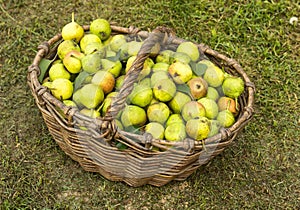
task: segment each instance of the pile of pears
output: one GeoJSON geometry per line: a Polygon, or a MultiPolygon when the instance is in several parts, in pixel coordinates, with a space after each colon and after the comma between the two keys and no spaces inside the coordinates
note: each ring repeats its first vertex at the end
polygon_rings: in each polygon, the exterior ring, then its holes
{"type": "MultiPolygon", "coordinates": [[[[222,127],[231,127],[235,122],[240,110],[237,98],[244,92],[244,81],[238,76],[234,76],[229,74],[209,60],[202,57],[197,46],[193,42],[185,41],[178,45],[175,50],[167,47],[158,49],[156,53],[147,58],[137,79],[133,86],[133,90],[126,99],[125,108],[115,116],[115,122],[119,129],[140,134],[146,132],[150,134],[156,139],[163,139],[169,141],[180,141],[188,137],[198,141],[216,135],[222,127]]],[[[57,59],[51,64],[42,84],[48,88],[54,96],[68,106],[77,107],[82,114],[95,118],[104,116],[123,84],[126,75],[133,63],[144,42],[141,37],[118,34],[113,35],[110,24],[107,20],[99,18],[91,22],[89,31],[84,31],[81,25],[74,21],[74,14],[71,21],[62,28],[62,40],[57,49],[57,59]]]]}

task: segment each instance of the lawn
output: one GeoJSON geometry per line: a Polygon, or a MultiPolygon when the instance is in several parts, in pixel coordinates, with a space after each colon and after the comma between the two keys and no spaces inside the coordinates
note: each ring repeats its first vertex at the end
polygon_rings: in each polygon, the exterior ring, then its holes
{"type": "Polygon", "coordinates": [[[300,4],[297,0],[260,1],[245,1],[219,0],[215,1],[193,0],[160,0],[145,1],[139,0],[67,1],[11,1],[0,1],[0,34],[1,38],[0,61],[0,209],[225,209],[300,209],[300,101],[300,22],[293,25],[289,23],[289,19],[300,14],[300,4]],[[27,68],[33,60],[39,44],[51,38],[61,30],[62,26],[71,21],[71,12],[75,12],[76,21],[81,24],[88,24],[97,17],[105,18],[125,27],[133,25],[145,30],[153,30],[156,26],[164,25],[174,29],[179,37],[208,45],[212,48],[238,61],[256,87],[255,102],[255,114],[253,119],[238,136],[235,142],[207,165],[200,168],[184,181],[174,181],[162,187],[145,186],[134,188],[120,182],[109,181],[98,174],[84,171],[77,162],[70,159],[58,146],[50,135],[26,83],[27,68]]]}

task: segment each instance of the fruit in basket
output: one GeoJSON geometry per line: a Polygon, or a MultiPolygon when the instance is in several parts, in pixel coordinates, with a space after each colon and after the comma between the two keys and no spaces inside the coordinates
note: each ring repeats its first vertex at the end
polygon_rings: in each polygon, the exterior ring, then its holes
{"type": "Polygon", "coordinates": [[[208,86],[207,82],[201,77],[195,77],[188,81],[188,83],[187,83],[190,89],[191,95],[192,95],[194,99],[198,99],[203,97],[207,94],[208,86]]]}
{"type": "Polygon", "coordinates": [[[153,72],[153,73],[150,78],[150,86],[153,87],[154,87],[154,86],[159,80],[164,79],[169,79],[168,72],[164,71],[156,71],[158,72],[153,72]]]}
{"type": "Polygon", "coordinates": [[[180,46],[178,46],[176,51],[178,52],[182,52],[187,54],[191,59],[191,60],[196,62],[199,59],[200,55],[197,45],[196,45],[193,43],[189,41],[185,41],[187,42],[183,42],[178,45],[180,46]]]}
{"type": "Polygon", "coordinates": [[[228,110],[234,114],[235,117],[238,114],[239,106],[234,99],[233,99],[229,97],[223,96],[219,98],[217,103],[218,105],[219,111],[222,111],[227,109],[228,110]]]}
{"type": "Polygon", "coordinates": [[[162,102],[167,102],[171,100],[174,96],[176,93],[176,86],[174,82],[171,79],[167,78],[168,79],[163,79],[159,80],[154,84],[153,89],[153,93],[155,98],[162,102]]]}
{"type": "Polygon", "coordinates": [[[188,64],[191,60],[191,59],[188,54],[187,54],[183,52],[175,52],[170,59],[171,64],[172,63],[176,62],[180,62],[188,64]]]}
{"type": "Polygon", "coordinates": [[[84,54],[75,50],[73,50],[66,54],[66,55],[63,60],[63,63],[66,69],[71,73],[75,74],[80,72],[82,67],[81,62],[81,60],[84,56],[84,54]]]}
{"type": "Polygon", "coordinates": [[[184,92],[177,91],[175,95],[172,99],[172,100],[168,102],[168,104],[170,108],[173,112],[178,114],[179,113],[181,112],[183,106],[187,103],[191,101],[190,95],[189,97],[187,94],[183,93],[184,92]]]}
{"type": "Polygon", "coordinates": [[[191,102],[187,102],[182,108],[181,113],[184,120],[187,121],[191,119],[200,118],[198,117],[203,117],[207,114],[206,113],[204,106],[200,103],[196,101],[189,101],[191,102]]]}
{"type": "Polygon", "coordinates": [[[182,140],[186,138],[186,131],[185,124],[180,122],[174,122],[176,123],[172,123],[166,127],[165,132],[165,139],[169,141],[178,141],[182,140]]]}
{"type": "Polygon", "coordinates": [[[167,126],[173,123],[184,123],[182,116],[179,114],[171,114],[167,120],[165,124],[167,126]]]}
{"type": "Polygon", "coordinates": [[[120,90],[124,82],[125,76],[126,75],[120,75],[120,76],[116,78],[115,84],[115,88],[116,90],[120,90]]]}
{"type": "Polygon", "coordinates": [[[95,109],[104,99],[104,94],[102,89],[97,85],[91,83],[85,85],[80,89],[76,91],[76,97],[73,96],[73,100],[78,104],[82,104],[84,106],[89,109],[95,109]]]}
{"type": "Polygon", "coordinates": [[[93,84],[97,85],[103,90],[104,94],[106,94],[110,93],[113,89],[115,85],[115,79],[113,75],[113,74],[107,71],[99,70],[101,71],[96,72],[93,77],[91,81],[93,84]]]}
{"type": "Polygon", "coordinates": [[[153,94],[152,89],[148,86],[141,84],[134,84],[134,88],[132,92],[129,94],[128,99],[129,103],[140,106],[141,107],[145,107],[150,104],[151,100],[152,102],[153,94]]]}
{"type": "Polygon", "coordinates": [[[156,102],[158,103],[154,103],[148,106],[147,111],[147,115],[150,122],[157,122],[163,124],[166,122],[170,114],[170,112],[169,108],[165,103],[161,102],[156,102]]]}
{"type": "Polygon", "coordinates": [[[89,54],[84,56],[81,60],[83,70],[89,73],[95,73],[101,69],[102,68],[101,57],[102,56],[97,53],[92,53],[94,54],[89,54]]]}
{"type": "Polygon", "coordinates": [[[121,120],[122,124],[125,128],[130,126],[137,127],[143,126],[146,123],[147,119],[146,113],[144,109],[138,106],[134,105],[127,105],[124,109],[121,115],[121,120]]]}
{"type": "Polygon", "coordinates": [[[202,104],[204,106],[205,110],[205,116],[209,119],[214,119],[218,114],[218,106],[216,102],[212,99],[206,98],[208,97],[204,97],[198,100],[198,102],[202,104]]]}
{"type": "Polygon", "coordinates": [[[63,100],[63,102],[66,106],[73,107],[77,107],[76,103],[74,101],[67,99],[65,100],[63,100]]]}
{"type": "Polygon", "coordinates": [[[208,137],[211,137],[219,133],[219,131],[221,127],[221,125],[219,121],[217,120],[210,120],[210,131],[208,137]]]}
{"type": "Polygon", "coordinates": [[[157,56],[155,60],[157,64],[158,63],[161,62],[169,64],[171,63],[171,58],[174,53],[174,51],[170,50],[164,50],[160,52],[157,56]]]}
{"type": "Polygon", "coordinates": [[[90,25],[90,31],[91,33],[96,35],[103,41],[109,38],[111,33],[111,28],[110,24],[107,20],[100,18],[93,20],[90,25]]]}
{"type": "Polygon", "coordinates": [[[159,71],[163,71],[168,72],[169,64],[163,62],[159,62],[157,63],[156,61],[152,67],[152,72],[154,73],[159,71]]]}
{"type": "Polygon", "coordinates": [[[216,119],[220,122],[221,126],[225,127],[225,128],[229,127],[234,124],[235,120],[234,115],[228,110],[224,110],[219,112],[216,119]]]}
{"type": "Polygon", "coordinates": [[[201,140],[207,138],[210,132],[210,123],[208,119],[204,117],[202,117],[195,119],[191,119],[187,121],[186,126],[186,132],[190,137],[195,139],[196,140],[201,140]]]}
{"type": "Polygon", "coordinates": [[[80,113],[92,118],[96,118],[101,116],[99,111],[95,110],[96,109],[92,109],[82,108],[84,109],[80,110],[80,113]]]}
{"type": "Polygon", "coordinates": [[[193,73],[191,68],[188,64],[180,62],[175,62],[170,65],[168,71],[169,73],[172,77],[175,82],[175,83],[179,84],[183,84],[190,80],[192,77],[193,73]]]}
{"type": "Polygon", "coordinates": [[[63,60],[63,59],[67,53],[68,53],[73,50],[79,51],[80,52],[81,50],[79,46],[75,41],[71,40],[64,40],[64,41],[60,43],[57,49],[57,53],[59,58],[62,60],[63,60]]]}
{"type": "Polygon", "coordinates": [[[50,87],[51,92],[53,95],[55,97],[60,100],[65,100],[71,98],[71,97],[73,93],[73,85],[71,81],[67,79],[63,78],[56,78],[52,83],[50,87]]]}
{"type": "Polygon", "coordinates": [[[107,95],[106,96],[101,105],[100,111],[101,109],[102,116],[105,116],[106,113],[109,107],[109,105],[110,107],[112,103],[114,98],[118,93],[119,92],[111,92],[107,95]]]}
{"type": "Polygon", "coordinates": [[[200,61],[199,63],[203,63],[207,65],[208,66],[205,72],[203,77],[207,82],[210,85],[208,86],[217,87],[221,85],[223,85],[222,84],[224,80],[224,72],[218,67],[209,61],[208,63],[206,60],[202,60],[204,61],[200,61]]]}
{"type": "Polygon", "coordinates": [[[87,55],[88,54],[92,54],[96,52],[103,52],[103,56],[104,54],[104,49],[105,49],[102,43],[96,42],[92,42],[88,44],[87,44],[83,52],[87,55]]]}
{"type": "Polygon", "coordinates": [[[88,33],[84,35],[80,41],[80,43],[79,44],[82,51],[83,52],[85,53],[85,49],[88,44],[93,43],[97,43],[102,44],[102,41],[101,40],[97,35],[89,33],[88,35],[88,33]]]}
{"type": "Polygon", "coordinates": [[[206,97],[212,99],[216,101],[220,98],[220,96],[216,88],[212,87],[208,87],[206,97]]]}
{"type": "Polygon", "coordinates": [[[159,123],[155,122],[151,122],[147,124],[146,124],[145,128],[145,132],[150,133],[153,137],[155,139],[163,139],[164,137],[164,130],[165,130],[164,126],[159,123]]]}
{"type": "Polygon", "coordinates": [[[222,85],[222,89],[225,95],[231,98],[235,99],[239,97],[242,93],[244,90],[244,80],[243,82],[242,78],[233,76],[227,76],[224,81],[222,85]]]}
{"type": "Polygon", "coordinates": [[[137,55],[139,51],[140,50],[143,43],[144,42],[141,42],[133,40],[133,41],[128,42],[128,53],[130,56],[137,55]]]}
{"type": "Polygon", "coordinates": [[[116,52],[118,52],[122,45],[126,43],[127,42],[126,39],[125,35],[121,34],[119,34],[112,36],[112,37],[110,41],[110,45],[109,43],[111,50],[112,50],[116,52]]]}
{"type": "Polygon", "coordinates": [[[56,63],[50,67],[49,72],[49,77],[51,81],[55,81],[54,80],[59,78],[70,79],[71,75],[70,74],[65,68],[63,64],[64,63],[56,63]]]}
{"type": "Polygon", "coordinates": [[[84,34],[84,30],[82,26],[75,22],[74,17],[74,13],[72,13],[72,22],[69,23],[65,25],[62,29],[61,35],[64,40],[75,40],[78,44],[84,34]]]}
{"type": "Polygon", "coordinates": [[[116,61],[112,61],[108,59],[103,59],[101,60],[102,68],[102,69],[109,72],[113,74],[116,79],[120,74],[122,69],[122,63],[118,60],[116,61]]]}

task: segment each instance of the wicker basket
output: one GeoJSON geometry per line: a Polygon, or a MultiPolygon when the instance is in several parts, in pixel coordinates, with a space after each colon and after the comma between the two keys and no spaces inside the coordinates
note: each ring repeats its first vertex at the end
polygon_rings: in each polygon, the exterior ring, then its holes
{"type": "MultiPolygon", "coordinates": [[[[168,29],[159,27],[152,32],[142,31],[135,27],[123,28],[112,24],[112,34],[138,35],[146,40],[129,72],[127,73],[126,78],[122,87],[105,117],[95,119],[82,115],[78,109],[66,106],[52,95],[47,88],[41,85],[38,79],[40,73],[39,64],[43,58],[51,59],[55,56],[58,44],[62,39],[60,33],[38,47],[38,51],[32,64],[28,69],[28,82],[37,105],[51,134],[56,142],[65,153],[80,164],[85,171],[97,172],[108,179],[114,181],[123,181],[132,186],[139,186],[147,184],[158,186],[162,186],[173,180],[184,180],[198,168],[207,163],[231,144],[238,134],[253,116],[254,92],[254,85],[237,62],[215,51],[203,44],[198,44],[199,50],[214,63],[224,69],[227,73],[240,76],[245,81],[245,91],[238,99],[240,106],[240,112],[235,123],[227,129],[221,129],[219,134],[201,141],[195,141],[189,138],[179,142],[170,142],[163,140],[153,139],[151,135],[141,135],[119,130],[116,125],[113,116],[124,108],[127,96],[131,93],[133,86],[152,47],[159,42],[161,46],[175,46],[186,40],[178,38],[168,29]],[[128,147],[124,151],[116,148],[116,142],[120,142],[128,147]],[[154,146],[160,148],[159,152],[150,149],[154,146]],[[83,125],[87,129],[80,129],[83,125]]],[[[83,26],[85,30],[89,31],[89,26],[83,26]]]]}

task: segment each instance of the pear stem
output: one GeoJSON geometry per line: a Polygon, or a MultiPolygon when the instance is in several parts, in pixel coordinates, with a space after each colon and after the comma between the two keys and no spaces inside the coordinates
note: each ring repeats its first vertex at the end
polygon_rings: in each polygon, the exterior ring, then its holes
{"type": "Polygon", "coordinates": [[[74,12],[72,12],[72,22],[74,22],[75,21],[74,12]]]}

